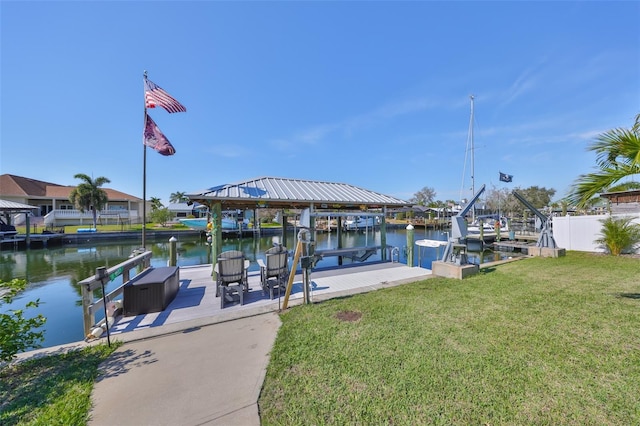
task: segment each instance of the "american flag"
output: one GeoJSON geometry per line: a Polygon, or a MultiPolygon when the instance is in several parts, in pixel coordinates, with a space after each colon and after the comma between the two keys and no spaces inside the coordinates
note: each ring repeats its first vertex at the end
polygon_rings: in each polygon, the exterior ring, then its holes
{"type": "Polygon", "coordinates": [[[145,100],[146,108],[155,108],[156,106],[160,106],[170,113],[181,112],[186,112],[186,108],[159,86],[146,78],[144,79],[145,93],[145,100]]]}
{"type": "Polygon", "coordinates": [[[143,137],[143,144],[154,149],[162,155],[167,156],[175,154],[175,149],[148,114],[146,114],[146,119],[143,137]]]}

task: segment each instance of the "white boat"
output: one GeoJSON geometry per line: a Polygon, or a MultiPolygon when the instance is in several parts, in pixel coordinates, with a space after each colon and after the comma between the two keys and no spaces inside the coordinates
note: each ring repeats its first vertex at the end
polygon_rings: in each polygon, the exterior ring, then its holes
{"type": "Polygon", "coordinates": [[[484,233],[497,233],[498,227],[501,233],[506,233],[509,231],[508,222],[507,218],[503,216],[499,217],[499,221],[495,219],[491,217],[478,217],[475,222],[471,224],[467,227],[467,231],[469,235],[476,234],[480,234],[480,226],[479,222],[482,221],[482,227],[484,233]],[[498,221],[499,223],[499,227],[496,226],[498,221]]]}
{"type": "Polygon", "coordinates": [[[372,228],[379,223],[376,217],[359,216],[348,216],[343,224],[343,229],[347,231],[354,230],[360,230],[370,228],[372,228]]]}
{"type": "Polygon", "coordinates": [[[448,241],[436,240],[424,239],[419,240],[415,241],[415,244],[421,247],[437,248],[442,246],[446,246],[448,243],[448,241]]]}
{"type": "MultiPolygon", "coordinates": [[[[181,223],[192,229],[206,231],[208,222],[209,222],[207,218],[192,218],[188,219],[178,219],[181,223]]],[[[237,221],[231,218],[222,218],[222,230],[231,230],[238,229],[238,225],[237,221]]]]}

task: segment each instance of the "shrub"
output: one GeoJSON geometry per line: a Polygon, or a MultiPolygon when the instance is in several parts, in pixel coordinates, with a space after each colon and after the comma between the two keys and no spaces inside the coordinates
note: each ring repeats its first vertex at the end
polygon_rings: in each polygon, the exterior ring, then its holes
{"type": "Polygon", "coordinates": [[[167,207],[163,208],[159,208],[152,211],[150,215],[151,220],[162,225],[160,226],[166,227],[167,222],[168,222],[174,217],[167,207]]]}
{"type": "Polygon", "coordinates": [[[601,232],[602,237],[594,241],[594,242],[605,246],[612,255],[617,256],[624,252],[633,252],[640,242],[640,225],[632,223],[633,217],[610,217],[600,221],[603,225],[601,232]]]}
{"type": "MultiPolygon", "coordinates": [[[[19,310],[10,310],[6,313],[0,313],[0,361],[10,361],[18,353],[31,348],[39,347],[39,341],[41,341],[44,335],[44,331],[34,331],[34,329],[41,327],[45,324],[46,318],[40,314],[32,318],[25,318],[22,308],[19,310]]],[[[15,296],[26,288],[26,280],[14,279],[8,282],[4,282],[0,281],[0,306],[2,303],[11,304],[15,296]]],[[[39,306],[39,300],[27,302],[26,309],[39,306]]]]}

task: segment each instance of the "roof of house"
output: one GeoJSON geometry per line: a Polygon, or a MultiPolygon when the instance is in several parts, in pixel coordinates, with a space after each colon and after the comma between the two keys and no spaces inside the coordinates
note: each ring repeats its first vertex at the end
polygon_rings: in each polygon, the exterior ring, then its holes
{"type": "Polygon", "coordinates": [[[196,202],[194,203],[190,203],[185,202],[181,203],[172,203],[167,206],[168,210],[173,211],[183,211],[202,210],[206,210],[208,206],[200,205],[202,204],[196,202]]]}
{"type": "Polygon", "coordinates": [[[388,210],[393,213],[408,212],[423,213],[429,211],[436,211],[439,209],[420,205],[413,205],[411,206],[407,206],[388,210]]]}
{"type": "Polygon", "coordinates": [[[629,206],[633,209],[637,208],[638,203],[640,203],[640,190],[634,189],[635,190],[619,191],[620,192],[601,193],[599,197],[608,199],[610,203],[617,205],[625,205],[629,206]]]}
{"type": "Polygon", "coordinates": [[[190,200],[205,203],[213,201],[221,202],[224,207],[233,208],[273,207],[304,208],[312,204],[317,208],[343,209],[356,208],[377,208],[385,206],[404,206],[410,204],[403,200],[347,184],[330,182],[271,177],[261,177],[232,184],[224,184],[187,194],[190,200]]]}
{"type": "MultiPolygon", "coordinates": [[[[77,186],[66,186],[24,177],[8,174],[2,174],[0,177],[0,196],[6,196],[36,198],[67,199],[71,192],[77,186]]],[[[108,188],[102,188],[107,194],[109,201],[143,201],[140,198],[115,190],[108,188]]]]}

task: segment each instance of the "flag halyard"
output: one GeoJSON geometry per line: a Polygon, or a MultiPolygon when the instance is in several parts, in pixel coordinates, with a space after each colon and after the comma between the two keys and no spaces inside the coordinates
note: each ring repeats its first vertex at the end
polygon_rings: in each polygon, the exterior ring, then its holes
{"type": "Polygon", "coordinates": [[[186,112],[186,107],[184,106],[159,86],[146,78],[144,79],[145,93],[145,104],[146,108],[154,108],[157,106],[164,108],[168,113],[186,112]]]}

